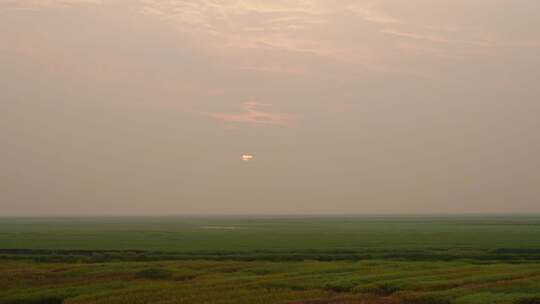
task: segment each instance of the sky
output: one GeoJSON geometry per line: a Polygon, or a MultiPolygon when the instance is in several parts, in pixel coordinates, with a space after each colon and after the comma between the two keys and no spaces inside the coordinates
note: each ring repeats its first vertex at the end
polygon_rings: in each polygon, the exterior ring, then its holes
{"type": "Polygon", "coordinates": [[[271,0],[0,0],[0,216],[79,215],[329,214],[416,213],[540,213],[540,0],[407,0],[271,0]]]}

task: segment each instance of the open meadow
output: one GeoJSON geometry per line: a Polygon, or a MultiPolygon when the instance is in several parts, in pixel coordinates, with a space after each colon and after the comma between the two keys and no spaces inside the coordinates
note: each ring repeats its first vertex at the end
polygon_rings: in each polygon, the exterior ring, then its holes
{"type": "Polygon", "coordinates": [[[540,304],[540,0],[26,0],[0,0],[0,304],[540,304]]]}
{"type": "Polygon", "coordinates": [[[540,303],[540,217],[530,216],[366,216],[362,217],[221,217],[182,218],[178,217],[97,218],[5,218],[0,220],[0,303],[357,303],[507,303],[530,304],[540,303]]]}

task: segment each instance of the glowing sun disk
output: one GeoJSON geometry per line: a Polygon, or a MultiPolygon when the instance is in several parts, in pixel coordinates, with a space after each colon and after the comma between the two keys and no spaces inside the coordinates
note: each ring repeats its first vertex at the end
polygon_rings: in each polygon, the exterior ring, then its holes
{"type": "Polygon", "coordinates": [[[247,154],[243,154],[242,156],[242,160],[246,162],[251,161],[253,159],[253,155],[247,154]]]}

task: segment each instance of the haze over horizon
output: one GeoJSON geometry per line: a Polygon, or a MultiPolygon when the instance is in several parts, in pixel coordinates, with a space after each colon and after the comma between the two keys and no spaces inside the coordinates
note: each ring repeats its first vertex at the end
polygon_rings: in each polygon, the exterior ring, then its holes
{"type": "Polygon", "coordinates": [[[401,1],[383,0],[342,1],[302,0],[161,1],[153,0],[0,0],[0,216],[80,215],[337,214],[522,213],[540,213],[540,55],[540,0],[409,0],[405,6],[401,1]]]}

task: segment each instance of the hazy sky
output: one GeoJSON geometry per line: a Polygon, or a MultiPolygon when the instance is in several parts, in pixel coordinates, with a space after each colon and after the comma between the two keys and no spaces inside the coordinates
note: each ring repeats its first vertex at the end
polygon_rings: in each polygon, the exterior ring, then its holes
{"type": "Polygon", "coordinates": [[[139,214],[255,214],[475,212],[540,212],[540,0],[229,0],[0,0],[0,215],[139,214]],[[243,152],[255,156],[250,162],[242,161],[243,152]]]}

